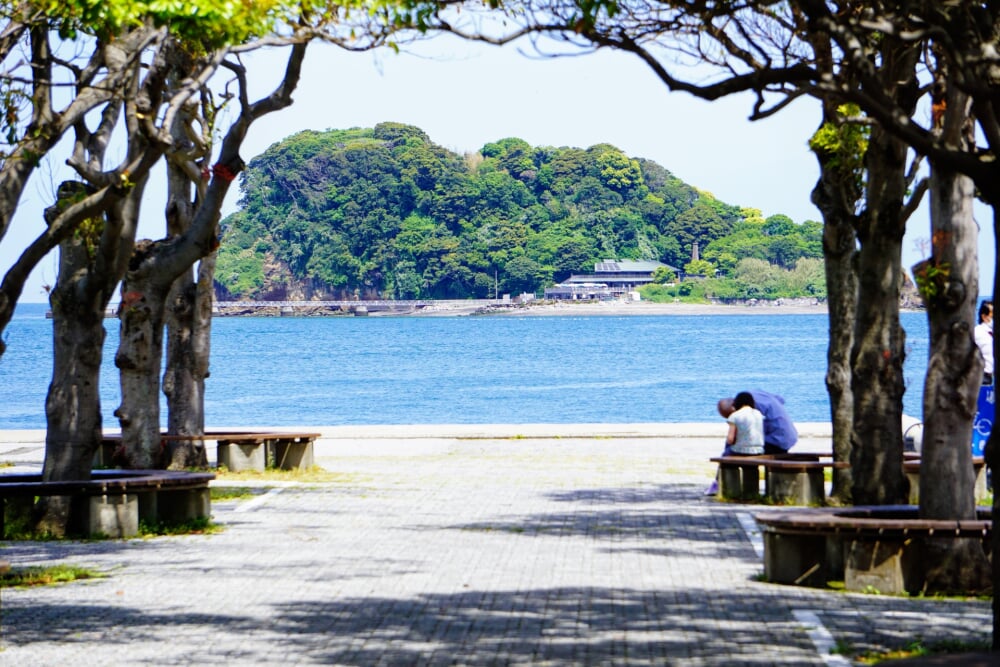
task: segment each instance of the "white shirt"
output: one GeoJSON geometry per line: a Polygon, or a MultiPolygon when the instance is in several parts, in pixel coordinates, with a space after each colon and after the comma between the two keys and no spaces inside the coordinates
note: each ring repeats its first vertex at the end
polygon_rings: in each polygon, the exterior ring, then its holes
{"type": "Polygon", "coordinates": [[[733,452],[746,455],[764,454],[764,446],[763,415],[759,410],[748,406],[744,406],[730,415],[726,420],[737,428],[735,442],[729,447],[733,452]]]}
{"type": "Polygon", "coordinates": [[[974,332],[974,336],[975,342],[979,348],[984,360],[984,373],[994,373],[993,336],[993,320],[976,325],[974,332]]]}

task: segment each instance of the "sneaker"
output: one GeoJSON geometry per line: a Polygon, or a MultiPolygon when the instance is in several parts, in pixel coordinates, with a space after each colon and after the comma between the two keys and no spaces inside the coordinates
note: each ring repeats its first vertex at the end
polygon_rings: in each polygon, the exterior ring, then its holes
{"type": "Polygon", "coordinates": [[[704,494],[706,496],[713,496],[717,495],[718,491],[718,480],[714,480],[710,486],[705,489],[704,494]]]}

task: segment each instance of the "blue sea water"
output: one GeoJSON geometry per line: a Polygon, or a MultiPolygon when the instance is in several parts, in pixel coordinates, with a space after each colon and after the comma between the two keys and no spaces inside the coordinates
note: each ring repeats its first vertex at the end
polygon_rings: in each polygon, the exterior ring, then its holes
{"type": "MultiPolygon", "coordinates": [[[[708,422],[717,420],[715,400],[745,388],[764,388],[784,395],[790,412],[796,421],[830,421],[825,381],[828,320],[826,315],[737,315],[655,316],[218,318],[213,323],[211,375],[206,384],[207,426],[294,426],[459,423],[575,423],[708,422]]],[[[44,317],[44,304],[21,305],[4,335],[9,349],[0,360],[0,429],[45,428],[44,402],[50,376],[51,322],[44,317]]],[[[907,336],[905,413],[919,416],[927,353],[927,326],[923,313],[902,314],[907,336]]],[[[113,359],[118,339],[117,320],[110,319],[100,388],[106,429],[119,427],[112,414],[121,399],[113,359]]]]}

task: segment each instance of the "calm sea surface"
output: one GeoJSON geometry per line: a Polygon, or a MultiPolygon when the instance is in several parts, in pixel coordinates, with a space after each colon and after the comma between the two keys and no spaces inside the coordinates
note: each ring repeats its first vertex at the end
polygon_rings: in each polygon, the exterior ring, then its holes
{"type": "MultiPolygon", "coordinates": [[[[717,420],[715,401],[742,389],[760,387],[783,394],[794,420],[829,421],[829,403],[824,384],[828,321],[826,315],[748,315],[662,316],[219,318],[213,324],[211,375],[207,382],[207,426],[309,426],[354,424],[707,422],[717,420]]],[[[50,376],[51,322],[44,318],[45,304],[21,306],[5,334],[8,350],[0,360],[0,429],[44,428],[44,401],[50,376]]],[[[905,413],[919,415],[927,353],[926,319],[922,313],[903,313],[907,339],[905,413]]],[[[120,398],[113,358],[118,339],[117,320],[107,320],[108,335],[101,386],[105,428],[119,428],[112,414],[120,398]]]]}

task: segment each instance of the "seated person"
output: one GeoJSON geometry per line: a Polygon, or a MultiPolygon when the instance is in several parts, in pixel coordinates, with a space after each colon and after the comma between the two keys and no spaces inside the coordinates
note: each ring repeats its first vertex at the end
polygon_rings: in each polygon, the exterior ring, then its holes
{"type": "MultiPolygon", "coordinates": [[[[723,456],[749,456],[763,454],[765,450],[764,427],[764,418],[762,413],[756,409],[754,398],[750,392],[741,392],[732,400],[727,399],[725,417],[729,425],[723,456]]],[[[705,495],[715,495],[718,491],[718,476],[705,491],[705,495]]],[[[722,400],[719,404],[719,413],[723,415],[722,400]]]]}
{"type": "MultiPolygon", "coordinates": [[[[754,389],[747,392],[752,395],[757,409],[763,414],[764,424],[765,454],[784,454],[797,443],[798,434],[793,422],[784,407],[785,399],[779,395],[759,389],[754,389]]],[[[733,398],[723,398],[718,402],[717,407],[719,414],[726,419],[733,412],[733,398]]]]}
{"type": "Polygon", "coordinates": [[[747,392],[739,392],[732,403],[733,410],[726,419],[729,424],[729,429],[723,456],[738,455],[757,455],[765,453],[764,420],[763,414],[757,409],[752,393],[747,392]]]}

